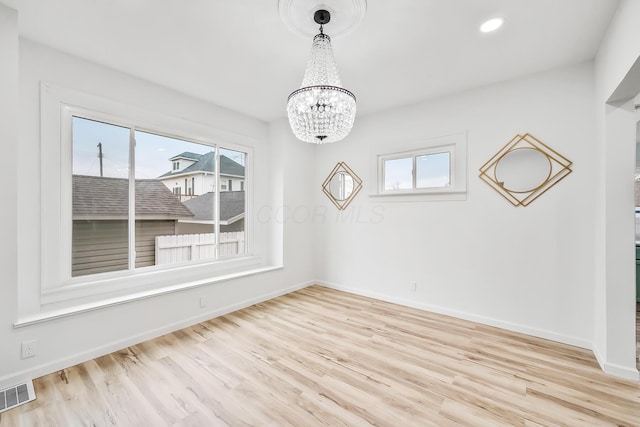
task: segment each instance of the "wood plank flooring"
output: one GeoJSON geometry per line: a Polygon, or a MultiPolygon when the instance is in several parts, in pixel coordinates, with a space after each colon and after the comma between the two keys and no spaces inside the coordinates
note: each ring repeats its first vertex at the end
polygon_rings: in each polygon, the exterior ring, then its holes
{"type": "Polygon", "coordinates": [[[0,415],[0,426],[369,426],[640,426],[640,383],[617,379],[602,373],[590,351],[486,326],[314,286],[122,350],[35,380],[37,400],[0,415]]]}

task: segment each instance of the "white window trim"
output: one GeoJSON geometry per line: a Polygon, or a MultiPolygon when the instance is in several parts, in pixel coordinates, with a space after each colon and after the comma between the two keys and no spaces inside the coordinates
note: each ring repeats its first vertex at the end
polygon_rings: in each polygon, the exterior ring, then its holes
{"type": "MultiPolygon", "coordinates": [[[[427,201],[450,200],[466,200],[467,170],[467,138],[466,131],[445,136],[431,138],[424,140],[404,142],[396,145],[396,150],[392,152],[378,153],[374,154],[372,160],[372,176],[376,177],[369,186],[370,190],[369,196],[376,198],[381,201],[427,201]],[[435,154],[443,152],[450,152],[450,185],[445,187],[417,188],[398,190],[384,190],[384,161],[389,160],[412,157],[415,164],[415,156],[426,154],[435,154]]],[[[413,179],[415,184],[415,170],[413,179]]]]}
{"type": "MultiPolygon", "coordinates": [[[[167,289],[191,283],[201,285],[203,281],[215,281],[215,277],[251,271],[262,266],[260,257],[253,253],[252,222],[248,216],[245,222],[245,232],[247,244],[247,255],[239,258],[148,267],[131,270],[75,277],[71,277],[71,170],[72,163],[71,126],[63,126],[64,120],[70,123],[71,116],[78,112],[91,111],[91,117],[114,124],[189,140],[207,145],[215,144],[222,148],[247,152],[246,179],[252,182],[253,145],[257,142],[252,139],[217,131],[202,124],[166,116],[107,99],[60,87],[42,82],[41,87],[41,203],[42,209],[41,232],[41,305],[67,302],[71,304],[93,302],[115,297],[126,299],[142,292],[161,293],[167,289]]],[[[252,210],[253,198],[250,187],[246,193],[247,212],[252,210]]]]}

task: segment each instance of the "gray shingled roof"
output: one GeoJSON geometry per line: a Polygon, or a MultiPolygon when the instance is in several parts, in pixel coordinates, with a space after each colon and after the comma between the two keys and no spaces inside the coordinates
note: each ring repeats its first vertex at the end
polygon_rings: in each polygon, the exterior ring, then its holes
{"type": "Polygon", "coordinates": [[[177,155],[170,158],[169,160],[172,161],[176,159],[184,158],[193,160],[197,161],[198,160],[203,156],[200,154],[189,152],[184,152],[182,153],[177,155]]]}
{"type": "MultiPolygon", "coordinates": [[[[244,213],[245,209],[245,191],[227,191],[225,192],[220,192],[220,221],[226,222],[244,213]]],[[[194,214],[193,220],[206,221],[213,221],[214,195],[212,191],[191,199],[183,202],[194,214]]]]}
{"type": "MultiPolygon", "coordinates": [[[[169,159],[186,158],[194,160],[197,162],[184,169],[177,171],[169,171],[159,177],[162,178],[174,175],[187,174],[195,172],[215,172],[215,155],[213,151],[205,154],[199,154],[188,152],[184,152],[169,159]]],[[[231,175],[244,177],[245,173],[245,167],[224,155],[220,155],[220,165],[221,175],[231,175]]]]}
{"type": "MultiPolygon", "coordinates": [[[[128,179],[73,175],[73,219],[127,218],[128,210],[128,179]]],[[[136,216],[148,219],[193,219],[193,213],[160,181],[153,179],[141,179],[135,181],[136,216]]]]}

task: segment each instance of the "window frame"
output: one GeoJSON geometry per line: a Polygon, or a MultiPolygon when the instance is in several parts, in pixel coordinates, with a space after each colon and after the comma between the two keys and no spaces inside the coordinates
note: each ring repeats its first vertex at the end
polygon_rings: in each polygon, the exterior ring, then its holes
{"type": "Polygon", "coordinates": [[[413,141],[397,144],[397,151],[378,153],[373,155],[372,166],[373,174],[376,178],[370,188],[370,197],[376,197],[382,200],[397,201],[452,200],[466,200],[467,139],[465,132],[418,141],[413,141]],[[416,165],[416,158],[423,155],[449,152],[449,186],[417,188],[416,165]],[[389,190],[385,189],[385,162],[389,160],[403,159],[404,158],[411,158],[412,168],[412,188],[408,189],[389,190]]]}
{"type": "MultiPolygon", "coordinates": [[[[252,222],[249,215],[245,215],[246,254],[233,258],[215,259],[145,267],[73,277],[71,276],[72,222],[72,117],[77,116],[129,128],[131,139],[137,130],[175,138],[215,147],[218,158],[220,148],[240,151],[247,154],[245,164],[245,179],[253,183],[253,147],[234,140],[233,136],[221,133],[204,125],[136,108],[129,105],[72,90],[59,87],[43,82],[41,86],[41,166],[42,170],[41,187],[42,218],[41,223],[41,304],[57,303],[80,298],[94,300],[106,297],[134,297],[141,292],[159,292],[176,286],[185,287],[209,282],[222,275],[252,270],[261,266],[260,258],[253,253],[252,222]]],[[[250,185],[245,194],[246,212],[252,212],[252,193],[250,185]]],[[[135,228],[135,218],[129,221],[129,227],[135,228]]],[[[130,203],[135,203],[135,199],[130,198],[130,203]]],[[[130,151],[135,150],[130,143],[130,151]]]]}

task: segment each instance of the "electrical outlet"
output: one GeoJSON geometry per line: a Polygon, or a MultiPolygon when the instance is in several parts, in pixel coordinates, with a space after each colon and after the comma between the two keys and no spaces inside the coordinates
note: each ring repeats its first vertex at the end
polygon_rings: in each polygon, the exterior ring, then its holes
{"type": "Polygon", "coordinates": [[[417,290],[417,283],[416,281],[412,281],[411,283],[410,281],[410,289],[413,293],[414,292],[417,290]]]}
{"type": "Polygon", "coordinates": [[[36,340],[32,340],[30,341],[26,341],[22,342],[21,347],[21,358],[23,359],[30,358],[36,356],[37,350],[37,342],[36,340]]]}
{"type": "Polygon", "coordinates": [[[201,295],[199,302],[200,302],[200,308],[206,308],[208,305],[206,297],[202,297],[201,295]]]}

